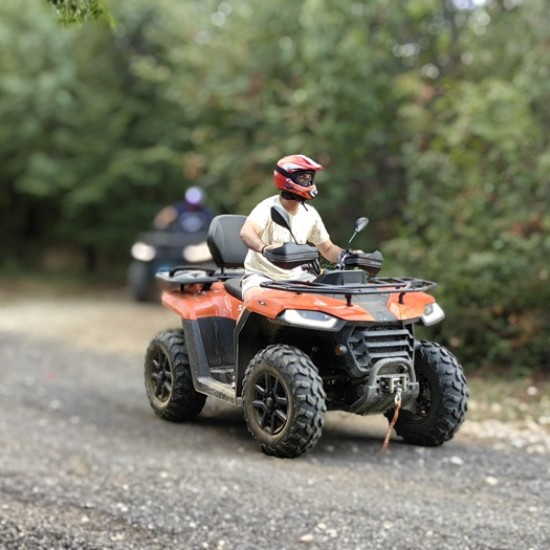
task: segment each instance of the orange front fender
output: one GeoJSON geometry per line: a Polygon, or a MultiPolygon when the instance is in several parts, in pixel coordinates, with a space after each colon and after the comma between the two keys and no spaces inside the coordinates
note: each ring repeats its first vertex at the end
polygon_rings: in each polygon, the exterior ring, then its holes
{"type": "Polygon", "coordinates": [[[269,290],[255,296],[248,302],[247,309],[268,318],[274,319],[286,309],[291,309],[315,311],[321,312],[349,321],[375,321],[374,317],[367,311],[358,305],[354,305],[348,306],[344,300],[318,294],[293,293],[277,290],[269,290]]]}
{"type": "MultiPolygon", "coordinates": [[[[303,293],[291,293],[279,290],[268,290],[252,298],[247,305],[247,309],[268,318],[274,319],[286,309],[291,309],[317,311],[348,321],[376,321],[375,317],[366,309],[360,305],[352,304],[348,306],[345,300],[317,294],[303,293]]],[[[390,293],[385,307],[399,320],[419,319],[423,314],[425,306],[436,301],[434,297],[423,292],[405,293],[390,293]]]]}

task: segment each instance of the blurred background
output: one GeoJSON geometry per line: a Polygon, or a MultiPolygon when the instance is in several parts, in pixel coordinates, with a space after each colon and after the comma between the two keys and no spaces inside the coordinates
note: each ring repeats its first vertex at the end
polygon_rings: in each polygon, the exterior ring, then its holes
{"type": "Polygon", "coordinates": [[[501,373],[542,375],[550,373],[550,11],[546,0],[373,0],[365,1],[317,0],[262,2],[247,0],[133,0],[122,3],[51,0],[3,0],[0,6],[0,281],[20,276],[101,277],[123,286],[130,261],[130,249],[138,233],[149,229],[162,206],[181,200],[189,187],[200,187],[211,212],[247,214],[258,201],[275,193],[272,177],[274,162],[284,154],[305,153],[326,166],[318,179],[319,196],[314,200],[335,242],[346,245],[356,217],[367,215],[372,223],[354,243],[365,250],[381,249],[386,260],[382,274],[416,276],[438,281],[437,296],[448,316],[433,338],[450,347],[470,372],[483,369],[501,373]],[[97,19],[78,6],[109,9],[97,19]]]}

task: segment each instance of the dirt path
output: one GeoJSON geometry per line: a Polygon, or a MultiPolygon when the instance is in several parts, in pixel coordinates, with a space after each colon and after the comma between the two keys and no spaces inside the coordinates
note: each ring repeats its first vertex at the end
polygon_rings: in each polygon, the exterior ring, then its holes
{"type": "Polygon", "coordinates": [[[104,549],[159,548],[298,548],[347,549],[370,548],[546,548],[550,546],[547,512],[550,507],[550,439],[543,406],[545,397],[524,386],[525,401],[509,394],[499,403],[485,400],[477,386],[473,386],[472,414],[454,440],[436,449],[412,447],[393,440],[387,453],[379,452],[386,424],[380,417],[363,418],[332,412],[316,449],[297,460],[279,460],[264,456],[248,434],[240,410],[210,400],[196,423],[172,425],[155,417],[146,402],[142,379],[142,359],[145,347],[157,330],[178,325],[178,318],[156,304],[133,304],[122,290],[67,297],[38,296],[31,299],[11,295],[0,302],[0,366],[0,549],[64,548],[104,549]],[[501,408],[508,403],[524,415],[504,421],[501,408]]]}

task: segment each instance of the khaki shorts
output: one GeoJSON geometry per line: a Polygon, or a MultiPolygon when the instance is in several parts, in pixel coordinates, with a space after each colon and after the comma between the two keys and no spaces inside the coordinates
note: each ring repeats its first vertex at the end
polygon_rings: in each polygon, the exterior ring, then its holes
{"type": "Polygon", "coordinates": [[[260,287],[261,282],[269,282],[274,280],[270,278],[258,273],[249,273],[251,274],[246,274],[242,277],[241,282],[241,286],[243,295],[251,288],[256,287],[260,287]]]}

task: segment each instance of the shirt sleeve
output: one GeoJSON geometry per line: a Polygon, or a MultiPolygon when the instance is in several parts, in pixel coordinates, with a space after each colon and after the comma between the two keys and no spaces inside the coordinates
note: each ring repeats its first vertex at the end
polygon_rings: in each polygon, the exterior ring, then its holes
{"type": "Polygon", "coordinates": [[[268,205],[268,201],[264,200],[257,205],[249,214],[246,221],[251,221],[256,223],[259,227],[263,228],[267,225],[269,218],[270,211],[268,205]]]}

